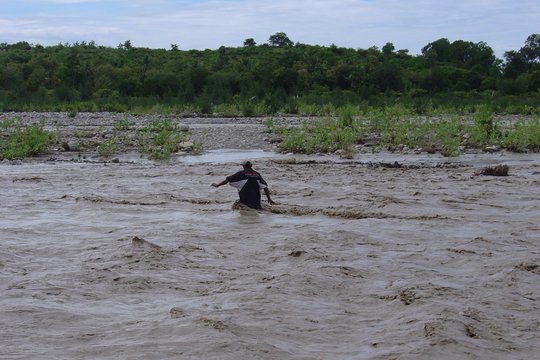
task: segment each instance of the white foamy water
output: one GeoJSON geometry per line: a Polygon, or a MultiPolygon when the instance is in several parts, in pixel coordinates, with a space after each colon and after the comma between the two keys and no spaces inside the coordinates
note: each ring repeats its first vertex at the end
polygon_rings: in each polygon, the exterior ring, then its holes
{"type": "Polygon", "coordinates": [[[209,153],[215,158],[157,164],[146,162],[132,164],[46,163],[0,164],[0,359],[479,359],[534,359],[540,352],[540,247],[540,159],[538,155],[472,156],[463,158],[462,166],[436,165],[440,158],[398,160],[424,166],[396,168],[371,166],[382,160],[392,162],[392,157],[363,156],[360,162],[311,162],[273,161],[270,155],[209,153]],[[232,187],[213,188],[209,185],[238,170],[237,162],[248,156],[270,184],[277,205],[267,211],[230,210],[237,195],[232,187]],[[510,177],[474,176],[480,165],[505,162],[510,165],[510,177]]]}

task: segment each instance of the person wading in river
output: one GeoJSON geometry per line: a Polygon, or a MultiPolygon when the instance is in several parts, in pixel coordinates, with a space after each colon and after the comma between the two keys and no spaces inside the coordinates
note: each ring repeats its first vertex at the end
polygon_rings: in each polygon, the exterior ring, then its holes
{"type": "Polygon", "coordinates": [[[221,182],[212,184],[213,187],[219,187],[228,183],[237,189],[239,193],[240,202],[249,207],[255,209],[261,209],[261,195],[260,190],[263,189],[269,203],[273,205],[274,201],[271,199],[269,190],[266,182],[259,173],[252,169],[252,164],[248,160],[242,164],[243,168],[244,169],[232,175],[228,176],[221,182]]]}

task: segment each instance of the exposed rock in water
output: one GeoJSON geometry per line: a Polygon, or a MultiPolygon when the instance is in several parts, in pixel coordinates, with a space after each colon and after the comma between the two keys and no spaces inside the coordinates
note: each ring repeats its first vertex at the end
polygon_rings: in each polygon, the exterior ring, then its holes
{"type": "Polygon", "coordinates": [[[508,176],[508,173],[509,169],[508,165],[498,165],[494,167],[487,167],[482,170],[479,174],[480,175],[493,176],[508,176]]]}
{"type": "Polygon", "coordinates": [[[184,141],[178,144],[178,150],[181,151],[192,151],[194,147],[194,143],[190,141],[184,141]]]}
{"type": "Polygon", "coordinates": [[[64,151],[70,151],[74,152],[79,151],[81,146],[80,146],[79,142],[74,140],[69,140],[71,141],[63,141],[61,145],[64,151]]]}

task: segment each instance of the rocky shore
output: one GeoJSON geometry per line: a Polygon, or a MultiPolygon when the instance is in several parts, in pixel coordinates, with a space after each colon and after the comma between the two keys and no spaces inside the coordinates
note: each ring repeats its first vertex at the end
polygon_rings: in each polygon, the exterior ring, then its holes
{"type": "MultiPolygon", "coordinates": [[[[178,125],[179,129],[185,133],[188,142],[199,142],[203,150],[228,149],[251,149],[272,150],[274,146],[264,124],[267,118],[188,117],[176,115],[141,115],[110,113],[78,113],[72,117],[67,113],[54,113],[25,112],[23,113],[4,113],[0,114],[0,119],[18,119],[22,125],[31,125],[42,124],[45,129],[53,134],[54,140],[50,148],[50,155],[59,155],[70,152],[82,153],[91,156],[95,155],[97,147],[105,141],[114,136],[127,141],[122,141],[118,149],[119,153],[137,151],[137,132],[146,125],[155,120],[169,120],[178,125]]],[[[281,117],[273,119],[275,123],[295,125],[300,123],[302,119],[295,117],[281,117]]]]}
{"type": "MultiPolygon", "coordinates": [[[[276,151],[279,138],[269,132],[266,123],[270,118],[275,126],[297,126],[313,117],[301,116],[279,115],[263,117],[228,117],[202,116],[194,114],[175,114],[171,115],[153,114],[138,115],[136,114],[100,112],[92,113],[42,112],[19,112],[15,113],[0,113],[0,120],[18,120],[23,126],[41,124],[44,129],[52,134],[52,142],[47,153],[42,156],[51,159],[96,159],[105,157],[99,152],[99,147],[110,146],[114,139],[114,153],[110,156],[105,156],[106,160],[111,160],[117,155],[140,152],[140,131],[153,122],[168,120],[183,134],[184,139],[175,150],[178,155],[223,149],[276,151]]],[[[404,145],[399,145],[386,150],[391,153],[405,154],[436,153],[438,149],[426,148],[411,149],[404,145]]],[[[356,146],[357,153],[364,154],[372,153],[377,140],[373,139],[356,146]]],[[[462,153],[497,152],[501,150],[499,146],[489,146],[484,149],[461,149],[462,153]]],[[[518,121],[518,116],[504,115],[496,120],[502,124],[510,125],[518,121]]]]}

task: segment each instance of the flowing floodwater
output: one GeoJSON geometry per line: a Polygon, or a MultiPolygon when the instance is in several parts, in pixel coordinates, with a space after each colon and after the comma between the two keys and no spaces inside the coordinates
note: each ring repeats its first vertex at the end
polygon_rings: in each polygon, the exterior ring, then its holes
{"type": "Polygon", "coordinates": [[[0,359],[534,359],[540,354],[540,157],[536,155],[469,155],[450,162],[438,156],[361,155],[355,160],[341,160],[330,157],[296,158],[264,152],[213,152],[198,157],[182,158],[165,163],[140,161],[114,163],[46,162],[0,163],[0,359]],[[209,185],[238,170],[238,162],[249,157],[267,180],[278,205],[265,207],[266,211],[231,210],[237,195],[232,187],[213,188],[209,185]],[[510,177],[475,176],[482,166],[500,163],[510,165],[510,177]]]}

